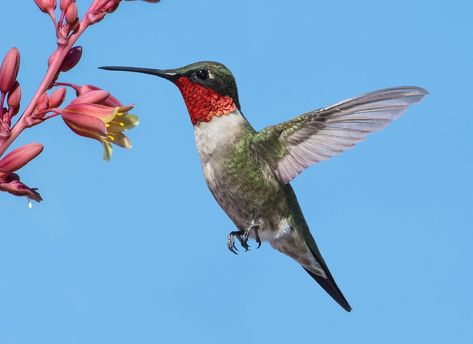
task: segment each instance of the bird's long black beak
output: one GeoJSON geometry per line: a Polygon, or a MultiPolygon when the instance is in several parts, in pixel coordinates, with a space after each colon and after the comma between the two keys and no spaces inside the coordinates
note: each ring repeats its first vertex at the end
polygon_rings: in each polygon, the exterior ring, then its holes
{"type": "Polygon", "coordinates": [[[175,83],[180,76],[174,69],[168,69],[164,70],[147,68],[132,67],[120,66],[101,66],[103,67],[98,67],[99,69],[113,71],[121,71],[134,72],[154,75],[163,78],[175,83]]]}

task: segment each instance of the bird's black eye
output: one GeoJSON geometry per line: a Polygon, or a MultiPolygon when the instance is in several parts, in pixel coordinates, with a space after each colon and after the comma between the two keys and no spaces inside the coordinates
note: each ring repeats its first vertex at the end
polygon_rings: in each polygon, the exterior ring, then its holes
{"type": "Polygon", "coordinates": [[[198,79],[205,80],[209,78],[209,74],[208,70],[202,69],[197,71],[196,70],[196,75],[198,79]]]}

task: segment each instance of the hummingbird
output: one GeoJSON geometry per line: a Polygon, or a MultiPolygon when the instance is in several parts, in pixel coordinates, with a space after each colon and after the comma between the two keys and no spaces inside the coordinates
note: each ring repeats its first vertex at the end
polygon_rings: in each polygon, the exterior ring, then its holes
{"type": "Polygon", "coordinates": [[[348,312],[353,310],[336,283],[310,231],[290,182],[306,168],[343,152],[363,140],[370,133],[379,131],[404,113],[411,104],[419,102],[428,92],[424,88],[407,86],[382,89],[342,101],[330,106],[305,113],[287,121],[256,131],[242,113],[235,78],[229,69],[221,63],[210,61],[204,61],[173,69],[160,69],[114,66],[99,67],[105,70],[145,73],[166,79],[175,84],[182,94],[194,129],[195,139],[206,183],[215,199],[238,228],[227,235],[227,246],[230,251],[237,253],[237,240],[243,249],[248,250],[250,238],[254,239],[259,247],[262,242],[268,242],[272,247],[297,261],[303,268],[336,302],[348,312]]]}

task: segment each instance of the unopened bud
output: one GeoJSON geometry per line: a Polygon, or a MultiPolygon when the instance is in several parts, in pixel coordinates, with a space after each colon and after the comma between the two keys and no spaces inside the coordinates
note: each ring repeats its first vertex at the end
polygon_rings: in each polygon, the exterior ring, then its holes
{"type": "Polygon", "coordinates": [[[120,0],[109,0],[105,5],[103,9],[103,11],[110,13],[114,12],[118,7],[120,3],[120,0]]]}
{"type": "Polygon", "coordinates": [[[31,143],[20,147],[14,150],[8,154],[0,160],[0,171],[4,173],[10,173],[15,171],[19,169],[25,165],[41,153],[43,149],[42,145],[38,143],[31,143]]]}
{"type": "Polygon", "coordinates": [[[60,70],[64,72],[68,71],[71,69],[79,62],[82,55],[82,48],[81,46],[77,46],[70,49],[70,50],[66,56],[61,66],[60,70]]]}
{"type": "Polygon", "coordinates": [[[94,24],[100,22],[107,14],[107,12],[100,12],[98,13],[89,13],[89,15],[87,17],[90,24],[94,24]]]}
{"type": "Polygon", "coordinates": [[[34,0],[36,4],[42,12],[47,13],[50,11],[55,9],[56,7],[56,0],[34,0]]]}
{"type": "Polygon", "coordinates": [[[66,88],[62,87],[54,91],[49,97],[49,107],[52,108],[56,108],[60,106],[63,102],[65,98],[66,94],[66,88]]]}
{"type": "Polygon", "coordinates": [[[36,103],[38,109],[39,108],[44,109],[48,108],[49,100],[48,94],[45,92],[39,96],[39,97],[36,103]]]}
{"type": "Polygon", "coordinates": [[[68,8],[70,5],[74,0],[60,0],[60,8],[62,12],[65,12],[68,8]]]}
{"type": "Polygon", "coordinates": [[[66,22],[70,24],[72,26],[77,22],[78,18],[78,11],[76,3],[72,2],[67,9],[65,16],[66,20],[66,22]]]}
{"type": "Polygon", "coordinates": [[[13,86],[15,82],[17,77],[20,64],[20,56],[18,48],[11,48],[5,56],[2,63],[0,67],[0,91],[4,93],[8,92],[13,86]]]}
{"type": "Polygon", "coordinates": [[[14,110],[12,115],[16,115],[18,113],[19,107],[21,101],[21,97],[22,93],[21,92],[21,88],[18,82],[16,81],[11,90],[10,90],[8,95],[7,102],[10,108],[14,110]]]}

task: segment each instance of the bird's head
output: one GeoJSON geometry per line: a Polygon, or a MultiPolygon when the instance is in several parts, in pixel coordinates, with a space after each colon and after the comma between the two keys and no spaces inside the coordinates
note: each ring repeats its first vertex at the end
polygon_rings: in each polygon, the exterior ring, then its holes
{"type": "Polygon", "coordinates": [[[149,74],[164,78],[172,82],[178,87],[182,94],[190,115],[191,120],[194,125],[201,122],[209,122],[214,117],[226,115],[240,108],[236,82],[230,70],[220,63],[209,61],[201,61],[179,68],[162,70],[158,69],[116,66],[105,66],[100,68],[106,70],[135,72],[149,74]]]}

